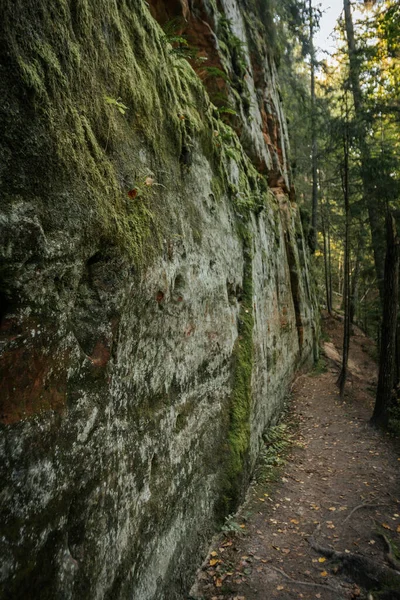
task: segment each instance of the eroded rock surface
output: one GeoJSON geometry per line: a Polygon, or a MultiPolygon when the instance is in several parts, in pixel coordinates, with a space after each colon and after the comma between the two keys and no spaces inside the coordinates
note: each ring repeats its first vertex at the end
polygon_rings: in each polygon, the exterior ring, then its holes
{"type": "Polygon", "coordinates": [[[246,488],[265,428],[277,417],[295,367],[313,357],[315,345],[313,296],[302,229],[292,194],[286,157],[288,146],[274,63],[257,1],[236,0],[179,2],[86,0],[29,3],[5,0],[1,29],[0,123],[4,134],[0,143],[1,423],[1,490],[0,585],[3,598],[172,600],[185,597],[194,571],[218,520],[235,506],[246,488]],[[181,55],[164,27],[178,16],[177,29],[207,62],[181,55]]]}

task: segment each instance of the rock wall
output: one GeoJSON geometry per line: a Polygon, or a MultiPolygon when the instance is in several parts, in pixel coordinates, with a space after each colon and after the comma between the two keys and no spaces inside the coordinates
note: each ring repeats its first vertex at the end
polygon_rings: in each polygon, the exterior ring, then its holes
{"type": "Polygon", "coordinates": [[[314,302],[304,241],[287,165],[288,145],[272,51],[268,46],[268,26],[257,0],[172,0],[168,2],[136,0],[3,0],[0,46],[0,118],[2,137],[0,144],[0,276],[1,322],[0,473],[1,481],[0,594],[1,598],[171,600],[184,598],[214,527],[243,497],[266,427],[277,417],[294,370],[315,353],[314,302]]]}

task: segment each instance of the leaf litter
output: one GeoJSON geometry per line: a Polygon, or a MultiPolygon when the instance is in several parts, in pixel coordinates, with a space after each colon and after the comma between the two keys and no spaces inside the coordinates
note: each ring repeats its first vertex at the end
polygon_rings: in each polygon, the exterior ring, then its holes
{"type": "MultiPolygon", "coordinates": [[[[310,540],[335,551],[351,560],[354,555],[384,564],[386,548],[378,535],[384,531],[396,548],[400,548],[400,484],[398,474],[399,449],[395,450],[391,441],[368,427],[374,399],[370,392],[376,367],[369,355],[362,348],[366,338],[356,330],[351,342],[351,356],[360,374],[349,388],[344,402],[340,400],[335,385],[337,374],[333,365],[317,377],[301,376],[294,385],[290,414],[286,423],[292,440],[285,457],[280,457],[280,475],[275,472],[271,479],[266,476],[252,485],[244,504],[235,518],[243,535],[235,532],[222,542],[220,537],[214,545],[220,551],[211,550],[209,560],[197,581],[193,598],[208,600],[259,600],[265,598],[283,600],[321,598],[325,600],[354,599],[367,600],[370,592],[358,581],[353,581],[334,560],[312,549],[310,540]]],[[[340,347],[341,324],[332,320],[328,323],[330,338],[340,347]]]]}

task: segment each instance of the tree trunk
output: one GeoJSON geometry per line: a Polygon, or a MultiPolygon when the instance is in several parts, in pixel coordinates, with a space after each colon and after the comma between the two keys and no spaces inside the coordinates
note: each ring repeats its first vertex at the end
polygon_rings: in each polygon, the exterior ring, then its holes
{"type": "Polygon", "coordinates": [[[327,238],[328,248],[328,260],[329,282],[329,291],[330,305],[333,312],[333,293],[332,272],[331,250],[330,233],[330,221],[328,221],[328,234],[327,238]]]}
{"type": "Polygon", "coordinates": [[[361,155],[361,171],[364,203],[367,207],[372,239],[375,267],[380,295],[381,300],[383,303],[384,248],[383,243],[383,225],[381,217],[381,212],[374,196],[371,192],[371,184],[369,174],[369,153],[366,141],[366,134],[362,92],[360,82],[360,67],[355,40],[351,6],[350,0],[344,0],[344,5],[345,23],[350,69],[349,73],[356,116],[358,123],[358,128],[357,135],[359,143],[361,155]]]}
{"type": "Polygon", "coordinates": [[[312,147],[312,230],[312,251],[315,251],[317,244],[317,235],[318,221],[317,217],[318,213],[318,200],[317,147],[316,114],[316,103],[315,80],[315,59],[314,36],[314,24],[312,0],[309,0],[309,12],[310,34],[310,51],[311,73],[311,125],[312,147]]]}
{"type": "Polygon", "coordinates": [[[345,213],[345,233],[344,256],[343,266],[344,270],[343,295],[344,313],[343,353],[342,354],[342,366],[340,374],[337,381],[340,391],[340,397],[343,398],[348,368],[348,363],[350,339],[350,210],[349,187],[349,136],[347,118],[348,120],[347,97],[346,99],[346,129],[343,142],[344,158],[344,163],[342,177],[342,184],[344,197],[345,213]]]}
{"type": "Polygon", "coordinates": [[[332,300],[330,286],[330,282],[331,276],[329,268],[330,267],[329,262],[328,238],[327,234],[325,217],[323,215],[321,219],[323,237],[324,257],[325,283],[326,299],[327,308],[329,315],[332,315],[332,300]]]}
{"type": "Polygon", "coordinates": [[[397,319],[396,334],[396,352],[395,365],[394,386],[396,388],[398,388],[400,383],[400,329],[399,314],[397,319]]]}
{"type": "Polygon", "coordinates": [[[350,305],[350,324],[353,325],[355,317],[357,308],[358,296],[359,282],[360,276],[361,258],[363,254],[364,246],[362,232],[359,237],[355,265],[351,280],[350,305]]]}
{"type": "Polygon", "coordinates": [[[389,418],[389,410],[391,405],[394,380],[398,303],[399,281],[400,247],[393,215],[389,211],[386,218],[387,240],[387,249],[385,263],[383,314],[381,329],[381,343],[378,384],[376,399],[373,415],[371,419],[371,424],[381,427],[387,427],[389,418]]]}

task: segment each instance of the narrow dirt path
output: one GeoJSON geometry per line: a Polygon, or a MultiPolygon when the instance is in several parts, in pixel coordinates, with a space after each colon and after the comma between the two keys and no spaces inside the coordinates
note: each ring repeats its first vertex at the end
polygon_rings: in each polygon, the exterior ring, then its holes
{"type": "MultiPolygon", "coordinates": [[[[293,387],[290,421],[296,423],[293,443],[286,463],[274,484],[263,482],[253,485],[247,501],[231,526],[239,533],[219,536],[198,575],[197,588],[192,597],[208,600],[330,599],[351,598],[377,598],[371,565],[385,569],[391,565],[400,568],[400,561],[396,563],[396,546],[400,549],[400,454],[391,440],[375,431],[368,425],[373,403],[373,392],[376,381],[376,366],[372,359],[373,344],[358,330],[351,343],[352,372],[344,402],[340,400],[335,383],[338,372],[335,354],[340,347],[341,323],[329,318],[324,325],[330,339],[327,343],[327,371],[299,377],[293,387]],[[343,553],[341,559],[328,557],[319,546],[343,553]]],[[[396,583],[384,598],[391,599],[400,598],[396,583]]]]}

